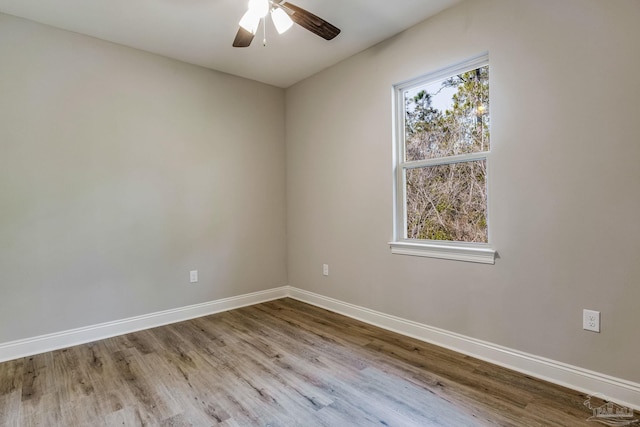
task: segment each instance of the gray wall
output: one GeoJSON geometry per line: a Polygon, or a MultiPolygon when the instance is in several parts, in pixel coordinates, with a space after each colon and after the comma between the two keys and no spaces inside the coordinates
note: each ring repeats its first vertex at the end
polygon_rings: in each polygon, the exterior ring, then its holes
{"type": "Polygon", "coordinates": [[[286,90],[288,243],[288,278],[292,286],[515,349],[638,382],[640,378],[637,340],[640,316],[637,304],[640,299],[640,138],[638,134],[640,50],[640,2],[633,0],[475,0],[466,2],[286,90]],[[489,51],[491,71],[492,157],[490,167],[490,214],[492,242],[500,257],[494,266],[391,254],[387,243],[392,237],[392,85],[465,59],[489,51]],[[583,307],[602,311],[602,334],[589,333],[580,328],[583,307]],[[322,262],[330,265],[330,277],[322,277],[322,262]]]}
{"type": "Polygon", "coordinates": [[[0,343],[286,285],[284,99],[283,90],[0,14],[0,343]],[[200,283],[189,285],[189,271],[199,269],[200,283]]]}
{"type": "Polygon", "coordinates": [[[289,284],[335,298],[516,349],[631,380],[640,381],[635,342],[640,316],[636,303],[640,296],[640,191],[640,146],[637,132],[640,56],[638,52],[640,3],[632,0],[470,0],[286,90],[282,90],[0,14],[0,343],[289,284]],[[393,255],[386,244],[392,235],[391,85],[489,50],[492,78],[491,238],[500,256],[494,266],[393,255]],[[581,308],[602,310],[602,334],[581,331],[581,308]],[[187,284],[190,269],[200,270],[200,284],[187,284]],[[331,275],[323,278],[320,264],[329,262],[331,275]]]}

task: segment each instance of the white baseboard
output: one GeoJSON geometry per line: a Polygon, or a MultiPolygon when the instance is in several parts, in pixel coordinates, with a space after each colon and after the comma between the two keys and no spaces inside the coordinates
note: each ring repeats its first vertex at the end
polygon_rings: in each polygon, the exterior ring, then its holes
{"type": "Polygon", "coordinates": [[[115,336],[191,319],[286,297],[288,293],[288,287],[282,287],[269,290],[242,295],[213,301],[124,319],[30,338],[0,344],[0,362],[11,360],[99,340],[115,336]]]}
{"type": "Polygon", "coordinates": [[[640,410],[640,384],[613,377],[556,361],[518,351],[437,328],[400,318],[289,286],[272,289],[144,315],[0,344],[0,362],[6,361],[142,330],[282,298],[289,297],[395,332],[427,342],[538,378],[589,394],[597,394],[623,405],[640,410]]]}
{"type": "Polygon", "coordinates": [[[603,396],[610,400],[640,411],[640,384],[613,377],[556,361],[518,351],[437,328],[400,318],[296,288],[288,287],[288,297],[320,307],[379,327],[427,342],[538,378],[591,395],[603,396]]]}

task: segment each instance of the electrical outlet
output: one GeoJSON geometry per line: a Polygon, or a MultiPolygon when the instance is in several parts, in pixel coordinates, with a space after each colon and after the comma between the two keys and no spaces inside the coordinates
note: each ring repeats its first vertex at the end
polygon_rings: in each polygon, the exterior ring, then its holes
{"type": "Polygon", "coordinates": [[[323,274],[324,276],[328,276],[329,274],[329,268],[328,264],[323,264],[323,274]]]}
{"type": "Polygon", "coordinates": [[[193,270],[191,271],[190,272],[190,283],[194,283],[198,282],[198,272],[197,270],[193,270]]]}
{"type": "Polygon", "coordinates": [[[591,310],[583,309],[583,329],[586,330],[600,333],[600,312],[591,310]]]}

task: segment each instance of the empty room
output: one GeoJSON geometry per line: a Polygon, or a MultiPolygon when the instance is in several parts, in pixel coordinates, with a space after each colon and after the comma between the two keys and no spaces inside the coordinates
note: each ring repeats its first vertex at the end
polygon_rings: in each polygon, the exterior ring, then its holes
{"type": "Polygon", "coordinates": [[[634,0],[195,0],[126,1],[122,0],[0,0],[0,426],[540,426],[637,425],[640,421],[640,219],[640,47],[640,1],[634,0]]]}

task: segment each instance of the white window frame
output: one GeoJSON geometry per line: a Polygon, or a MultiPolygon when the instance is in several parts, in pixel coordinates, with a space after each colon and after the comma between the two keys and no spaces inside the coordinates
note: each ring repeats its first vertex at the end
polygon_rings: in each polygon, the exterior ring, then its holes
{"type": "Polygon", "coordinates": [[[405,161],[405,104],[404,95],[405,91],[465,72],[489,65],[489,58],[487,52],[485,54],[398,84],[393,86],[394,111],[394,174],[394,218],[393,239],[389,244],[393,254],[417,256],[491,264],[495,263],[496,252],[491,246],[491,229],[489,221],[490,179],[490,158],[493,140],[488,151],[460,155],[441,158],[437,158],[414,161],[405,161]],[[487,213],[488,243],[456,242],[436,240],[409,239],[405,236],[407,232],[406,205],[406,170],[416,168],[471,161],[485,159],[487,167],[487,213]]]}

